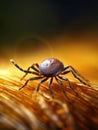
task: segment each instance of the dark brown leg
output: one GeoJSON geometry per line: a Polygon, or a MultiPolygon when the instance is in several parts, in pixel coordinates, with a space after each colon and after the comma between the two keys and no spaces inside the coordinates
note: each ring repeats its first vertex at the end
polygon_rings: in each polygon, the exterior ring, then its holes
{"type": "Polygon", "coordinates": [[[83,77],[75,68],[70,65],[68,65],[64,68],[65,72],[67,68],[68,70],[69,68],[74,71],[75,75],[76,74],[86,81],[89,81],[83,77]]]}
{"type": "Polygon", "coordinates": [[[23,69],[17,64],[16,64],[14,60],[11,59],[11,61],[10,59],[11,63],[21,71],[25,72],[26,73],[32,73],[32,71],[27,70],[29,71],[23,69]]]}
{"type": "Polygon", "coordinates": [[[47,80],[48,80],[48,77],[47,77],[43,79],[39,82],[39,83],[36,90],[38,92],[40,88],[40,85],[47,80]]]}
{"type": "Polygon", "coordinates": [[[79,81],[85,85],[89,86],[90,87],[91,87],[88,82],[88,80],[84,78],[81,74],[78,74],[80,73],[71,66],[67,66],[64,68],[64,72],[63,70],[62,74],[66,74],[70,72],[72,73],[74,77],[78,79],[79,81]],[[72,70],[67,70],[67,69],[71,69],[72,70]]]}
{"type": "Polygon", "coordinates": [[[66,90],[64,86],[63,85],[62,81],[60,80],[56,77],[55,78],[58,83],[62,88],[64,95],[69,99],[66,93],[66,90]]]}
{"type": "Polygon", "coordinates": [[[51,84],[52,86],[53,76],[49,81],[48,85],[49,85],[51,96],[52,94],[52,98],[54,98],[54,94],[51,84]]]}
{"type": "Polygon", "coordinates": [[[61,80],[67,81],[69,86],[73,92],[77,95],[79,94],[74,90],[74,89],[72,85],[68,79],[64,77],[58,76],[58,78],[63,79],[61,80]]]}
{"type": "MultiPolygon", "coordinates": [[[[11,59],[11,61],[10,59],[11,63],[21,71],[25,73],[25,74],[21,79],[21,80],[28,74],[40,75],[38,73],[39,71],[34,67],[32,68],[32,66],[28,67],[28,69],[26,70],[22,69],[19,65],[15,63],[15,61],[11,59]],[[34,72],[30,71],[30,67],[31,68],[35,70],[37,72],[34,72]],[[34,68],[35,68],[36,69],[34,69],[34,68]]],[[[36,65],[38,68],[38,64],[33,64],[36,65]]]]}
{"type": "Polygon", "coordinates": [[[35,63],[28,68],[31,68],[37,72],[39,72],[39,65],[36,63],[35,63]]]}
{"type": "Polygon", "coordinates": [[[37,67],[40,65],[36,64],[38,63],[34,64],[27,68],[29,69],[26,70],[27,72],[25,72],[25,73],[21,79],[22,80],[25,78],[28,73],[29,70],[32,68],[32,69],[36,71],[37,72],[33,72],[33,74],[38,75],[39,75],[39,70],[33,66],[35,65],[37,67]]]}
{"type": "Polygon", "coordinates": [[[26,81],[24,85],[20,88],[18,89],[20,90],[25,87],[28,83],[29,81],[34,80],[42,79],[42,77],[33,77],[35,78],[31,78],[26,81]]]}

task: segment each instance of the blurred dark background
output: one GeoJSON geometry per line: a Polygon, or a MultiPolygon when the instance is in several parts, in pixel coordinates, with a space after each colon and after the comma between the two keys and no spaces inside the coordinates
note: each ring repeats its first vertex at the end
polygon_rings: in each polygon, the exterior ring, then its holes
{"type": "Polygon", "coordinates": [[[8,46],[8,45],[12,46],[18,43],[14,42],[22,37],[31,36],[41,36],[50,38],[60,34],[64,32],[69,34],[71,35],[75,35],[94,29],[92,30],[98,31],[98,1],[96,0],[79,0],[81,1],[75,0],[49,0],[20,0],[22,1],[16,0],[5,0],[0,2],[0,46],[8,46]]]}

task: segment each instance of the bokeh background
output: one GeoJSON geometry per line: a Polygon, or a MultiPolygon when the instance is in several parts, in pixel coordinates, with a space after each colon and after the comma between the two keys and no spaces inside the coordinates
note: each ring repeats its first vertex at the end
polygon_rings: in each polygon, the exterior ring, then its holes
{"type": "Polygon", "coordinates": [[[10,1],[5,0],[5,1],[0,2],[0,71],[10,70],[11,73],[16,72],[21,72],[14,67],[9,61],[12,57],[17,63],[26,68],[33,63],[36,62],[40,63],[43,60],[49,57],[55,57],[62,60],[65,65],[70,64],[76,68],[91,81],[98,84],[97,76],[98,78],[98,1],[96,0],[89,1],[81,0],[80,1],[76,0],[38,0],[20,0],[22,1],[16,0],[8,0],[10,1]]]}

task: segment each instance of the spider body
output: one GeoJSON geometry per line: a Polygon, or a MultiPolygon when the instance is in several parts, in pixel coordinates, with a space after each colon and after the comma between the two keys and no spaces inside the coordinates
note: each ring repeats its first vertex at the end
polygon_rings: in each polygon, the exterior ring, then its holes
{"type": "Polygon", "coordinates": [[[54,93],[51,84],[52,86],[52,84],[54,77],[57,82],[62,88],[63,92],[66,95],[64,96],[68,96],[66,94],[66,89],[63,85],[63,84],[62,80],[66,81],[73,92],[77,95],[77,93],[74,89],[71,83],[68,78],[61,76],[67,74],[70,72],[72,73],[72,75],[82,83],[85,85],[89,86],[90,87],[89,83],[88,85],[88,80],[87,80],[73,67],[69,65],[68,65],[64,67],[64,64],[59,60],[55,58],[49,58],[47,59],[43,61],[42,61],[40,65],[38,63],[32,64],[29,68],[28,66],[27,70],[22,69],[19,65],[15,63],[15,61],[11,59],[12,60],[10,60],[12,64],[14,64],[17,68],[25,73],[23,77],[22,76],[22,80],[27,74],[33,74],[38,76],[27,79],[25,83],[20,89],[21,89],[26,86],[29,81],[34,80],[39,80],[40,78],[40,82],[39,82],[36,90],[39,91],[40,86],[41,84],[49,79],[48,86],[49,84],[49,87],[52,97],[54,97],[54,93]],[[31,68],[32,70],[32,71],[30,70],[31,68]]]}
{"type": "Polygon", "coordinates": [[[62,71],[63,71],[64,67],[63,63],[57,59],[53,58],[49,58],[45,60],[40,64],[39,69],[42,75],[43,74],[44,76],[51,77],[59,75],[62,71]]]}

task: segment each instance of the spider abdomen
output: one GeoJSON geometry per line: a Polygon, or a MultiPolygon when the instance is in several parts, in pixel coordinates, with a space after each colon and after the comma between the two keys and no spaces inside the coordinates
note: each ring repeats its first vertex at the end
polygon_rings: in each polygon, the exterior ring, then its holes
{"type": "Polygon", "coordinates": [[[63,63],[57,59],[55,58],[49,58],[45,60],[40,64],[39,69],[41,73],[42,74],[48,77],[52,77],[58,75],[63,71],[64,67],[63,63]]]}

